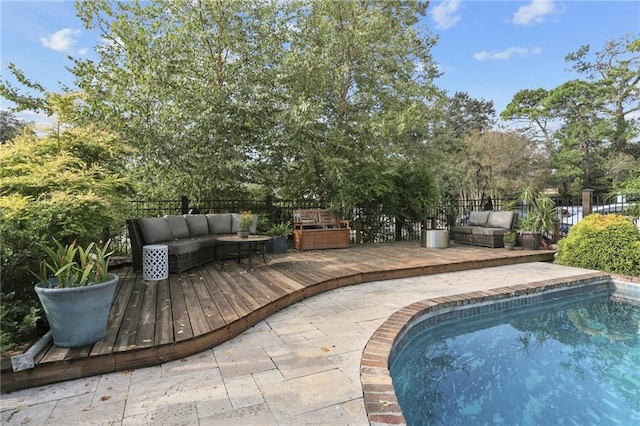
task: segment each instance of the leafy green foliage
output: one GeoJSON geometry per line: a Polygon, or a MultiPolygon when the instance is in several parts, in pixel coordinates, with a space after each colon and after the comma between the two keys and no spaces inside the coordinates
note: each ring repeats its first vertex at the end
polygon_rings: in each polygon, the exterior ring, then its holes
{"type": "Polygon", "coordinates": [[[47,283],[50,288],[82,287],[107,281],[109,257],[113,252],[107,252],[110,241],[109,239],[102,248],[91,242],[85,249],[75,241],[65,246],[54,238],[53,240],[55,248],[40,244],[41,248],[45,251],[47,257],[40,262],[40,273],[36,275],[40,282],[47,283]]]}
{"type": "Polygon", "coordinates": [[[140,188],[146,195],[169,197],[185,195],[195,199],[242,193],[255,187],[287,197],[306,197],[343,210],[367,179],[351,180],[350,169],[363,170],[370,180],[377,172],[387,173],[395,156],[412,157],[422,144],[415,134],[426,134],[427,102],[438,94],[432,82],[437,73],[429,51],[436,40],[417,24],[426,11],[427,2],[408,2],[397,8],[384,2],[249,1],[217,2],[166,1],[146,2],[79,1],[78,11],[87,26],[101,29],[109,42],[97,47],[98,61],[76,60],[73,71],[81,88],[87,93],[88,112],[106,122],[139,150],[135,172],[138,181],[154,183],[140,188]]]}
{"type": "Polygon", "coordinates": [[[607,42],[600,51],[592,53],[589,46],[584,46],[566,56],[566,61],[572,63],[572,68],[586,78],[568,81],[550,90],[539,89],[519,91],[501,115],[503,119],[523,121],[528,124],[526,129],[533,140],[541,141],[553,172],[548,183],[555,185],[562,195],[578,195],[583,188],[590,188],[600,192],[606,192],[629,177],[630,172],[638,167],[640,145],[636,142],[640,130],[634,116],[640,109],[640,39],[632,34],[619,39],[607,42]]]}
{"type": "Polygon", "coordinates": [[[279,223],[272,225],[266,232],[267,235],[274,236],[282,236],[287,237],[292,234],[292,224],[290,220],[286,221],[283,221],[279,223]]]}
{"type": "Polygon", "coordinates": [[[0,323],[2,326],[0,329],[0,353],[4,353],[15,348],[20,344],[36,337],[36,324],[39,317],[39,309],[28,301],[16,299],[15,292],[3,293],[0,293],[0,323]]]}
{"type": "Polygon", "coordinates": [[[629,201],[633,202],[626,213],[633,217],[637,220],[640,220],[640,172],[634,172],[635,176],[631,177],[620,185],[617,192],[625,196],[629,201]]]}
{"type": "MultiPolygon", "coordinates": [[[[30,272],[39,269],[38,261],[46,255],[40,246],[54,238],[65,244],[75,240],[84,247],[94,241],[109,239],[123,228],[126,213],[125,198],[131,191],[131,187],[121,173],[133,151],[123,144],[113,135],[90,123],[78,127],[58,126],[49,136],[40,138],[31,132],[23,132],[0,147],[0,253],[1,283],[3,295],[12,293],[23,312],[30,312],[38,306],[33,287],[35,280],[30,272]]],[[[12,334],[11,324],[2,323],[2,330],[12,334]]],[[[17,335],[10,339],[20,339],[17,335]]]]}
{"type": "Polygon", "coordinates": [[[28,127],[29,124],[15,118],[10,111],[2,110],[0,113],[0,145],[14,138],[20,133],[25,130],[29,131],[28,127]]]}
{"type": "Polygon", "coordinates": [[[612,214],[608,215],[593,214],[584,218],[570,229],[568,236],[558,242],[557,261],[560,264],[599,270],[633,276],[640,276],[640,230],[625,216],[612,214]]]}
{"type": "Polygon", "coordinates": [[[243,211],[241,215],[239,222],[239,229],[244,230],[248,230],[252,226],[254,217],[252,213],[248,211],[243,211]]]}

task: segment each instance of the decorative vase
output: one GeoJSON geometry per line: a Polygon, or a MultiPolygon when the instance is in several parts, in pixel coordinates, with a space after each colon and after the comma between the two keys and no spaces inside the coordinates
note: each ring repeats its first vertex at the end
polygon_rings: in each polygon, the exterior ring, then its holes
{"type": "Polygon", "coordinates": [[[285,236],[275,236],[268,240],[265,244],[265,252],[269,254],[282,254],[287,252],[288,248],[288,238],[285,236]]]}
{"type": "Polygon", "coordinates": [[[540,247],[542,239],[542,234],[523,231],[519,236],[519,244],[523,249],[530,250],[538,250],[540,247]]]}
{"type": "MultiPolygon", "coordinates": [[[[35,285],[35,290],[41,302],[50,326],[54,343],[57,347],[68,348],[79,347],[99,341],[106,336],[107,325],[109,313],[119,278],[116,274],[109,273],[105,282],[81,287],[49,288],[49,283],[42,282],[35,285]]],[[[56,281],[52,278],[51,283],[56,281]]]]}
{"type": "Polygon", "coordinates": [[[250,231],[248,230],[240,230],[236,232],[240,238],[248,238],[250,231]]]}
{"type": "Polygon", "coordinates": [[[504,248],[507,250],[513,250],[515,246],[515,243],[513,242],[505,242],[504,244],[504,248]]]}

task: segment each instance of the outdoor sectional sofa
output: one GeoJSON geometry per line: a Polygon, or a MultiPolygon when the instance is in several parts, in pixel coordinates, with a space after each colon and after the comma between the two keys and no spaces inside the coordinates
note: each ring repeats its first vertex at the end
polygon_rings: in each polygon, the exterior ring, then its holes
{"type": "MultiPolygon", "coordinates": [[[[161,217],[128,219],[127,223],[131,246],[133,270],[142,271],[142,249],[144,245],[153,244],[167,245],[169,254],[169,272],[178,273],[221,258],[223,254],[217,238],[224,235],[235,235],[239,229],[241,214],[237,213],[222,213],[218,214],[194,215],[178,215],[161,217]]],[[[254,214],[250,233],[255,234],[257,226],[258,216],[254,214]]]]}
{"type": "Polygon", "coordinates": [[[510,211],[472,211],[469,216],[468,225],[462,226],[454,226],[451,230],[453,240],[457,243],[485,246],[491,248],[504,247],[503,235],[506,231],[515,229],[518,216],[516,212],[510,211]]]}

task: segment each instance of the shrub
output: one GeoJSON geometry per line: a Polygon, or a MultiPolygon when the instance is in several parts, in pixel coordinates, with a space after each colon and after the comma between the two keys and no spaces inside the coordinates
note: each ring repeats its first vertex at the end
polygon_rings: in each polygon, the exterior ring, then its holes
{"type": "Polygon", "coordinates": [[[16,300],[14,291],[10,293],[0,293],[0,322],[2,326],[0,330],[0,353],[4,353],[15,348],[22,343],[37,338],[36,327],[38,318],[39,308],[35,307],[33,302],[29,301],[16,300]]]}
{"type": "Polygon", "coordinates": [[[75,240],[84,247],[91,242],[111,238],[114,230],[123,226],[126,212],[123,200],[130,192],[130,186],[120,173],[124,166],[125,157],[130,151],[113,136],[92,126],[80,128],[70,128],[60,135],[39,138],[35,134],[26,132],[0,146],[0,281],[3,314],[0,318],[0,349],[5,350],[23,338],[22,328],[29,332],[35,320],[35,313],[39,307],[33,288],[35,279],[29,271],[38,269],[38,260],[45,256],[40,244],[55,238],[65,244],[75,240]]]}
{"type": "Polygon", "coordinates": [[[559,241],[556,261],[560,264],[634,276],[640,276],[640,232],[628,218],[621,215],[612,214],[608,215],[593,214],[586,217],[571,228],[566,238],[559,241]]]}

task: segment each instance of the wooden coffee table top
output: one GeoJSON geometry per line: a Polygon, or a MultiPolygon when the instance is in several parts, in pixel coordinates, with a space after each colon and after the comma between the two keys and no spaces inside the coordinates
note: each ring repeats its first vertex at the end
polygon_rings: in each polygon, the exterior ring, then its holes
{"type": "Polygon", "coordinates": [[[222,236],[217,238],[217,240],[225,242],[234,242],[238,243],[247,242],[261,242],[269,240],[273,237],[269,236],[263,235],[250,235],[246,238],[242,238],[236,235],[231,236],[222,236]]]}

